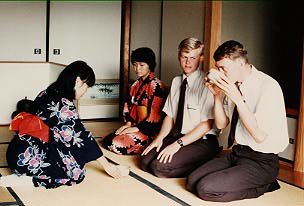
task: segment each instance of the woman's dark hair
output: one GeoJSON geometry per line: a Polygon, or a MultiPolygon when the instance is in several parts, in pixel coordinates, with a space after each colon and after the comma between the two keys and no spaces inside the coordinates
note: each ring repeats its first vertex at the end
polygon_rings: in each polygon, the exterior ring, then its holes
{"type": "Polygon", "coordinates": [[[228,58],[232,60],[234,60],[238,58],[243,58],[247,64],[248,62],[247,52],[244,48],[242,44],[234,40],[230,40],[223,43],[223,44],[218,47],[214,53],[213,57],[215,61],[219,61],[224,58],[228,58]]]}
{"type": "Polygon", "coordinates": [[[138,62],[144,62],[148,64],[151,72],[154,72],[156,64],[156,59],[155,54],[152,49],[151,49],[147,47],[142,47],[137,49],[133,51],[132,52],[131,57],[131,61],[132,65],[135,61],[138,62]]]}
{"type": "Polygon", "coordinates": [[[47,89],[47,93],[56,95],[56,94],[60,94],[64,97],[69,98],[67,99],[71,100],[75,99],[75,90],[74,90],[76,79],[78,76],[85,83],[90,87],[92,87],[95,83],[95,75],[93,69],[89,66],[83,61],[75,61],[64,68],[64,69],[60,74],[56,81],[50,85],[47,89]]]}

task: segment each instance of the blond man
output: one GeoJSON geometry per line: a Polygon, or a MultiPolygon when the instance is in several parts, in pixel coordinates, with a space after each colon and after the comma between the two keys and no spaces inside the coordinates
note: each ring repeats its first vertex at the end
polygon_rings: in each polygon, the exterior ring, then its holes
{"type": "Polygon", "coordinates": [[[183,72],[178,76],[173,79],[170,91],[163,110],[166,114],[160,131],[154,140],[144,151],[141,158],[140,167],[144,170],[151,173],[156,176],[169,178],[180,177],[185,177],[199,165],[213,158],[219,152],[219,148],[216,130],[212,129],[213,119],[213,115],[212,110],[214,101],[212,93],[204,86],[204,82],[205,74],[201,71],[199,67],[203,60],[203,45],[197,38],[188,38],[181,41],[178,50],[178,59],[183,72]]]}

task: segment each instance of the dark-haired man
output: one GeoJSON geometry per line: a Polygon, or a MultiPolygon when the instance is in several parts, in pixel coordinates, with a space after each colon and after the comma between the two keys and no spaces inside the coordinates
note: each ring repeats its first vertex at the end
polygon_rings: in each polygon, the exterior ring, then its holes
{"type": "Polygon", "coordinates": [[[283,94],[279,85],[274,79],[258,70],[252,65],[248,63],[247,51],[244,49],[242,44],[233,40],[229,40],[218,47],[214,54],[217,70],[211,70],[207,80],[206,84],[213,94],[215,100],[214,109],[215,125],[220,129],[226,128],[230,121],[231,123],[230,131],[228,137],[228,147],[234,145],[230,154],[223,154],[219,157],[212,160],[203,165],[190,174],[187,180],[187,189],[195,193],[203,200],[224,202],[248,198],[253,198],[258,197],[266,192],[275,190],[280,187],[276,180],[279,168],[279,164],[278,153],[283,151],[288,144],[288,139],[287,124],[283,94]]]}

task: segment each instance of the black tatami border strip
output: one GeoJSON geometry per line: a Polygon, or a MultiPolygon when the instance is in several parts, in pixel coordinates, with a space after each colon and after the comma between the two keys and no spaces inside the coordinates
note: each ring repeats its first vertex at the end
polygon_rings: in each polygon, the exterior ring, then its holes
{"type": "Polygon", "coordinates": [[[21,206],[25,206],[19,197],[11,187],[7,187],[7,189],[10,193],[15,199],[18,205],[21,206]]]}
{"type": "MultiPolygon", "coordinates": [[[[11,187],[7,187],[7,189],[14,198],[15,198],[16,202],[0,202],[0,206],[3,205],[16,205],[16,204],[20,206],[25,206],[21,200],[11,187]]],[[[0,174],[0,178],[2,176],[1,172],[0,174]]]]}
{"type": "MultiPolygon", "coordinates": [[[[191,206],[191,205],[187,203],[175,196],[159,187],[151,182],[136,174],[131,171],[130,170],[129,176],[130,176],[144,184],[158,192],[163,195],[170,199],[171,199],[176,202],[182,205],[183,206],[191,206]]],[[[110,159],[111,158],[106,157],[108,160],[114,164],[118,165],[118,163],[117,163],[110,159]]]]}
{"type": "Polygon", "coordinates": [[[154,184],[140,176],[136,174],[131,171],[130,170],[129,176],[130,176],[137,180],[153,189],[163,195],[182,205],[183,206],[189,206],[191,205],[187,203],[177,197],[166,191],[154,184]]]}
{"type": "Polygon", "coordinates": [[[16,202],[0,202],[0,206],[4,206],[13,205],[18,205],[18,203],[16,202]]]}
{"type": "Polygon", "coordinates": [[[301,187],[292,183],[286,181],[281,179],[277,178],[278,180],[287,184],[298,188],[304,190],[304,187],[301,187]]]}

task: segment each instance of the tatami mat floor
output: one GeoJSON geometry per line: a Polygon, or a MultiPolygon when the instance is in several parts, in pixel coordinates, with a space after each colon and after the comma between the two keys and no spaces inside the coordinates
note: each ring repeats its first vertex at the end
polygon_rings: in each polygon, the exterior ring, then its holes
{"type": "MultiPolygon", "coordinates": [[[[73,206],[100,206],[98,205],[107,206],[168,206],[183,205],[206,206],[219,206],[217,205],[234,206],[304,206],[304,190],[285,183],[280,181],[281,189],[271,193],[267,193],[259,198],[225,203],[218,203],[208,202],[201,200],[191,193],[185,190],[185,179],[181,178],[175,179],[169,179],[157,178],[147,173],[140,170],[137,165],[137,157],[133,156],[122,156],[116,155],[103,149],[105,156],[117,163],[131,166],[131,171],[130,176],[126,178],[118,180],[113,179],[106,175],[102,169],[98,166],[97,162],[92,162],[86,165],[87,173],[85,180],[81,184],[70,187],[64,186],[56,189],[48,190],[41,188],[16,187],[12,188],[0,188],[0,205],[52,206],[73,206]],[[11,196],[15,193],[15,197],[11,196]]],[[[1,175],[9,174],[8,168],[0,168],[1,175]]]]}

